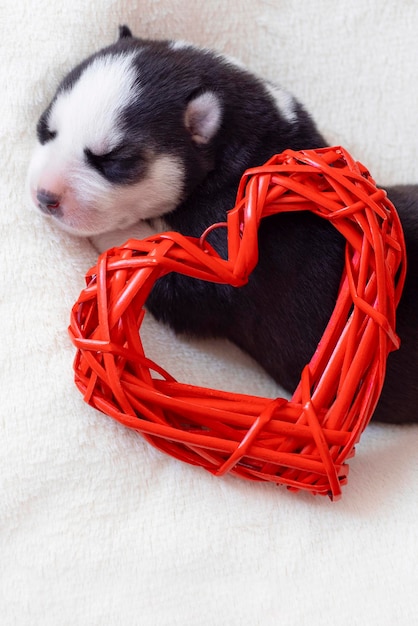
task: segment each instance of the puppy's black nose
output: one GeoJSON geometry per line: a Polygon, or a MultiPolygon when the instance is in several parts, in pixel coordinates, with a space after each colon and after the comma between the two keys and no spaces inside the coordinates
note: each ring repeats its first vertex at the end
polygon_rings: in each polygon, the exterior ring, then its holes
{"type": "Polygon", "coordinates": [[[39,208],[45,213],[51,215],[59,213],[60,209],[60,199],[58,195],[54,194],[43,189],[39,189],[37,192],[37,199],[39,208]]]}

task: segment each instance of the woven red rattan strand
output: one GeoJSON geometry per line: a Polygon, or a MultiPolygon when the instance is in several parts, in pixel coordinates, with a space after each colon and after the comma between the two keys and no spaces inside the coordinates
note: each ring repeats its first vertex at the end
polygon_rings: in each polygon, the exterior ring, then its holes
{"type": "Polygon", "coordinates": [[[383,190],[377,189],[368,171],[340,147],[297,152],[288,150],[271,158],[265,165],[247,171],[242,178],[235,207],[227,214],[229,257],[224,261],[206,241],[207,231],[200,240],[168,232],[139,241],[132,240],[99,256],[97,265],[86,274],[86,285],[72,311],[70,333],[77,350],[74,366],[76,383],[88,403],[127,426],[141,432],[152,445],[177,458],[202,467],[219,476],[229,473],[246,479],[275,482],[291,489],[339,497],[349,469],[344,462],[354,454],[354,447],[372,416],[384,382],[387,354],[399,345],[395,330],[395,312],[405,277],[405,247],[399,218],[383,190]],[[203,280],[242,286],[257,263],[257,232],[261,218],[283,211],[310,211],[331,222],[346,239],[345,268],[336,305],[323,336],[290,401],[223,392],[180,383],[145,356],[139,332],[144,313],[144,304],[156,279],[173,270],[203,280]]]}

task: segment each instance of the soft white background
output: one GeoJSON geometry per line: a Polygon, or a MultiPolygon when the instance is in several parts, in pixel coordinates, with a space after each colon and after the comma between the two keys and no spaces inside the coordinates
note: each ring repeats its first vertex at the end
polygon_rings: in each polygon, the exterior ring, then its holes
{"type": "MultiPolygon", "coordinates": [[[[2,625],[91,626],[234,626],[240,624],[269,626],[418,624],[418,427],[369,426],[351,463],[349,482],[339,502],[229,478],[220,479],[158,453],[139,437],[86,406],[72,382],[73,348],[67,336],[68,314],[82,287],[84,273],[96,259],[89,244],[59,232],[28,205],[25,189],[26,169],[34,139],[35,122],[64,72],[87,54],[113,40],[118,23],[127,22],[138,35],[187,39],[232,54],[260,73],[292,90],[314,115],[330,143],[341,143],[366,164],[380,183],[418,182],[417,162],[418,110],[418,2],[410,1],[260,0],[71,0],[0,0],[1,45],[0,149],[0,373],[0,621],[2,625]]],[[[257,367],[227,344],[181,341],[149,319],[144,332],[148,353],[181,380],[263,395],[280,393],[257,367]]]]}

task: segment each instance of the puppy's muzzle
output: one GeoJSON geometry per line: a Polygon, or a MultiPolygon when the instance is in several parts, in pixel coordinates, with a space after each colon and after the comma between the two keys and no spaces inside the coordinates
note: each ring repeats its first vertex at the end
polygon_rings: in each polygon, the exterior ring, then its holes
{"type": "Polygon", "coordinates": [[[59,196],[48,191],[40,188],[37,192],[36,196],[39,208],[46,214],[51,215],[58,216],[62,211],[61,209],[60,198],[59,196]]]}

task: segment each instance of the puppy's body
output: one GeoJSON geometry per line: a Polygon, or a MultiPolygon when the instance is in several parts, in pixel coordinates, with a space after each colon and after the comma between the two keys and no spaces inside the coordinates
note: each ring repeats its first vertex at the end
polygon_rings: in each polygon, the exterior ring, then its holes
{"type": "MultiPolygon", "coordinates": [[[[38,125],[39,144],[31,165],[29,177],[33,202],[70,232],[90,237],[100,250],[160,230],[173,229],[187,235],[200,236],[209,225],[225,220],[226,212],[233,207],[239,180],[246,169],[263,163],[274,154],[289,148],[300,150],[327,144],[302,106],[285,91],[264,82],[236,64],[216,54],[180,43],[144,41],[132,38],[128,29],[122,28],[120,41],[86,60],[65,78],[38,125]]],[[[158,281],[146,304],[153,314],[180,332],[228,337],[251,355],[284,387],[292,392],[299,379],[301,370],[311,357],[335,305],[344,259],[344,240],[331,225],[307,212],[269,217],[262,222],[259,233],[260,260],[247,285],[240,289],[198,281],[173,273],[158,281]]],[[[375,416],[380,420],[398,422],[417,421],[418,380],[418,193],[416,187],[394,188],[389,194],[399,211],[406,232],[409,266],[407,281],[398,316],[398,331],[403,343],[401,349],[389,357],[387,381],[375,416]]],[[[210,242],[225,257],[226,239],[221,229],[212,232],[210,242]]]]}

